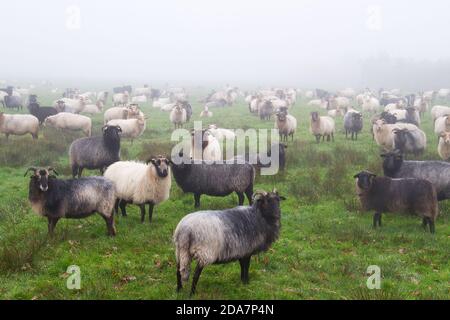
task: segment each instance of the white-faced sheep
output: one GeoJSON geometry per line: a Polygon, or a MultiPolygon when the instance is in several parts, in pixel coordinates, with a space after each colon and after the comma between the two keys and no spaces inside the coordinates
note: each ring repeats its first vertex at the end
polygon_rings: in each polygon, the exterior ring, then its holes
{"type": "Polygon", "coordinates": [[[55,177],[56,171],[51,168],[36,168],[32,167],[27,170],[25,177],[32,170],[32,174],[29,185],[29,201],[34,212],[48,219],[48,233],[52,236],[55,226],[60,218],[79,219],[84,218],[98,212],[105,221],[110,236],[114,236],[116,232],[114,224],[114,215],[113,211],[116,198],[114,186],[112,182],[102,177],[91,177],[73,180],[60,180],[55,177]]]}
{"type": "Polygon", "coordinates": [[[138,117],[140,118],[128,119],[117,119],[111,120],[106,124],[109,126],[117,126],[121,128],[121,137],[131,139],[131,142],[142,135],[146,128],[146,117],[138,117]]]}
{"type": "Polygon", "coordinates": [[[448,131],[444,131],[440,133],[440,135],[438,147],[438,153],[441,158],[442,159],[446,161],[450,160],[450,132],[448,131]]]}
{"type": "Polygon", "coordinates": [[[113,163],[120,161],[120,136],[121,128],[116,126],[104,126],[102,130],[103,132],[102,136],[77,139],[71,145],[69,149],[69,154],[73,177],[78,176],[80,179],[83,169],[99,169],[102,174],[106,168],[113,163]]]}
{"type": "Polygon", "coordinates": [[[204,107],[204,110],[201,111],[200,116],[202,118],[209,118],[213,116],[213,114],[210,110],[209,112],[209,108],[206,104],[204,107]]]}
{"type": "Polygon", "coordinates": [[[222,149],[218,140],[213,135],[209,130],[199,130],[197,131],[193,130],[191,134],[191,151],[190,155],[192,159],[197,160],[204,160],[210,162],[218,161],[222,160],[222,149]]]}
{"type": "Polygon", "coordinates": [[[7,140],[9,137],[9,135],[20,135],[31,134],[34,139],[38,139],[39,126],[39,122],[38,118],[32,115],[10,114],[5,114],[2,112],[0,112],[0,133],[4,133],[7,140]]]}
{"type": "Polygon", "coordinates": [[[169,117],[171,122],[174,126],[175,129],[184,127],[183,126],[187,120],[187,116],[186,109],[184,109],[181,105],[175,104],[175,105],[170,113],[169,117]]]}
{"type": "Polygon", "coordinates": [[[310,131],[316,138],[316,142],[320,144],[320,138],[322,138],[323,142],[326,136],[328,141],[330,141],[330,137],[334,142],[335,123],[331,117],[325,116],[321,116],[316,112],[312,112],[310,122],[310,131]]]}
{"type": "Polygon", "coordinates": [[[279,237],[281,211],[280,206],[280,201],[285,199],[274,190],[268,193],[263,191],[255,193],[253,206],[249,206],[217,211],[203,211],[191,213],[183,218],[176,227],[173,238],[176,250],[177,272],[177,291],[181,290],[183,282],[189,281],[190,267],[192,260],[197,260],[197,264],[192,281],[191,294],[195,293],[198,280],[204,267],[208,265],[239,261],[241,268],[241,279],[244,284],[249,283],[249,268],[251,256],[268,250],[272,244],[279,237]]]}
{"type": "Polygon", "coordinates": [[[431,111],[432,120],[433,122],[440,117],[450,115],[450,107],[437,105],[438,106],[434,106],[431,111]]]}
{"type": "Polygon", "coordinates": [[[437,137],[439,137],[440,136],[442,132],[449,131],[450,131],[450,116],[445,116],[437,118],[434,124],[434,131],[437,137]]]}
{"type": "Polygon", "coordinates": [[[294,135],[296,131],[297,127],[297,119],[293,116],[289,114],[287,114],[287,111],[281,111],[276,114],[275,128],[279,130],[280,140],[281,141],[286,141],[288,140],[288,136],[291,136],[293,142],[294,138],[294,135]]]}
{"type": "Polygon", "coordinates": [[[171,182],[171,176],[169,164],[169,159],[159,156],[150,160],[147,164],[143,163],[127,161],[120,161],[110,165],[105,172],[104,176],[114,182],[116,189],[116,194],[117,200],[115,208],[117,213],[119,205],[121,209],[122,215],[126,217],[126,204],[130,203],[138,205],[141,211],[141,222],[144,222],[146,213],[144,205],[149,204],[149,220],[151,223],[154,206],[168,199],[170,194],[171,182]]]}
{"type": "Polygon", "coordinates": [[[53,127],[57,129],[76,131],[83,131],[84,134],[89,137],[91,135],[92,127],[92,120],[88,117],[81,115],[64,112],[62,112],[55,115],[47,117],[44,122],[44,126],[49,127],[53,127]]]}
{"type": "Polygon", "coordinates": [[[435,221],[438,214],[438,206],[436,190],[430,181],[423,179],[410,178],[400,179],[394,179],[387,177],[379,177],[367,171],[363,171],[354,176],[356,180],[356,192],[365,211],[374,210],[373,227],[381,227],[381,216],[383,212],[402,213],[415,214],[423,218],[423,227],[429,226],[431,234],[435,232],[435,221]]]}

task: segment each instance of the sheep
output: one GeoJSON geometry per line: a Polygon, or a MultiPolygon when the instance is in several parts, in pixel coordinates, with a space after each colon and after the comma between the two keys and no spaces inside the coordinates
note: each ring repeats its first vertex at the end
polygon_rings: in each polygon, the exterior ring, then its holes
{"type": "Polygon", "coordinates": [[[9,94],[4,91],[0,90],[0,101],[4,108],[6,108],[5,102],[4,98],[9,94]]]}
{"type": "Polygon", "coordinates": [[[393,130],[398,129],[419,130],[415,125],[403,123],[388,124],[384,119],[380,119],[375,121],[372,128],[374,136],[376,143],[386,151],[390,151],[394,149],[394,135],[393,130]]]}
{"type": "Polygon", "coordinates": [[[175,129],[180,128],[182,128],[184,123],[186,123],[187,119],[186,109],[184,109],[181,105],[177,104],[176,104],[171,111],[169,116],[171,123],[173,123],[175,129]]]}
{"type": "Polygon", "coordinates": [[[319,99],[315,99],[308,102],[307,105],[311,107],[319,107],[323,109],[328,109],[329,106],[329,102],[327,100],[319,99]]]}
{"type": "Polygon", "coordinates": [[[39,120],[39,124],[42,125],[47,117],[57,114],[59,112],[53,107],[41,107],[38,103],[34,102],[33,102],[28,105],[28,109],[29,109],[31,115],[35,116],[39,120]]]}
{"type": "Polygon", "coordinates": [[[205,106],[209,108],[213,108],[218,107],[218,108],[225,107],[227,104],[227,100],[223,99],[218,99],[220,100],[211,101],[206,103],[205,106]]]}
{"type": "Polygon", "coordinates": [[[350,107],[350,102],[349,98],[345,97],[334,97],[330,99],[330,101],[328,109],[335,109],[346,108],[350,107]]]}
{"type": "Polygon", "coordinates": [[[19,96],[11,95],[7,94],[9,95],[4,96],[4,103],[5,107],[9,109],[13,109],[16,108],[18,111],[19,109],[21,110],[23,109],[23,105],[22,98],[19,96]]]}
{"type": "Polygon", "coordinates": [[[344,126],[346,135],[346,139],[348,138],[348,134],[351,133],[351,139],[354,140],[358,140],[358,133],[362,131],[363,127],[363,120],[362,115],[361,113],[353,112],[347,112],[345,116],[344,117],[344,126]]]}
{"type": "Polygon", "coordinates": [[[86,113],[92,115],[101,113],[102,110],[104,105],[103,106],[103,102],[100,100],[99,100],[95,103],[97,104],[86,104],[81,112],[84,113],[86,113]]]}
{"type": "Polygon", "coordinates": [[[364,101],[362,105],[362,110],[366,112],[375,112],[379,109],[380,105],[380,101],[379,100],[375,98],[370,96],[371,95],[367,95],[364,97],[364,101]]]}
{"type": "Polygon", "coordinates": [[[329,117],[335,118],[339,116],[344,116],[344,110],[342,109],[332,109],[334,110],[329,110],[327,113],[329,117]]]}
{"type": "Polygon", "coordinates": [[[173,238],[176,250],[177,272],[177,292],[182,289],[183,282],[189,281],[190,267],[192,259],[198,260],[192,281],[191,294],[195,294],[197,284],[201,273],[204,267],[211,264],[226,263],[239,260],[241,268],[241,281],[246,285],[249,281],[249,268],[251,256],[268,250],[278,238],[281,225],[280,220],[281,213],[280,206],[280,201],[285,199],[275,190],[269,193],[262,191],[255,194],[254,204],[250,206],[217,211],[201,211],[192,213],[184,217],[178,224],[175,230],[173,238]]]}
{"type": "Polygon", "coordinates": [[[163,106],[168,104],[172,102],[171,101],[170,98],[163,98],[161,97],[159,98],[153,102],[152,106],[155,108],[162,108],[163,106]]]}
{"type": "Polygon", "coordinates": [[[127,138],[131,139],[131,142],[142,135],[146,128],[146,117],[138,117],[140,118],[126,119],[116,119],[108,121],[107,126],[116,126],[121,128],[121,138],[127,138]]]}
{"type": "Polygon", "coordinates": [[[434,124],[434,131],[437,137],[440,137],[441,133],[446,131],[450,131],[450,116],[445,116],[437,118],[434,124]]]}
{"type": "Polygon", "coordinates": [[[176,104],[177,103],[168,103],[170,104],[166,104],[161,107],[161,111],[170,112],[172,111],[176,104]]]}
{"type": "Polygon", "coordinates": [[[444,99],[446,99],[450,94],[450,89],[445,88],[438,90],[438,97],[444,99]]]}
{"type": "Polygon", "coordinates": [[[146,95],[137,95],[139,96],[135,96],[131,98],[131,102],[134,103],[147,103],[148,100],[146,95]]]}
{"type": "Polygon", "coordinates": [[[98,212],[106,222],[107,229],[110,236],[115,236],[116,232],[114,224],[114,216],[113,211],[116,198],[114,186],[112,182],[102,177],[91,177],[74,180],[62,180],[56,178],[57,172],[52,168],[39,168],[31,167],[26,171],[25,176],[32,170],[29,186],[29,194],[28,198],[32,208],[35,213],[48,219],[48,234],[53,235],[55,227],[59,219],[63,218],[76,219],[84,218],[98,212]]]}
{"type": "Polygon", "coordinates": [[[421,121],[419,111],[418,111],[413,107],[409,107],[407,108],[406,109],[406,113],[404,121],[407,123],[410,123],[415,125],[419,127],[421,123],[421,121]]]}
{"type": "Polygon", "coordinates": [[[0,112],[0,132],[5,134],[7,141],[10,135],[20,135],[31,134],[34,139],[38,139],[39,125],[39,119],[32,115],[13,114],[5,114],[2,112],[0,112]]]}
{"type": "Polygon", "coordinates": [[[423,217],[423,227],[429,226],[431,234],[435,232],[435,221],[438,214],[438,206],[436,190],[431,182],[425,179],[410,178],[394,179],[387,177],[378,177],[374,174],[367,171],[363,171],[353,176],[356,180],[356,192],[365,211],[374,210],[373,224],[374,228],[381,227],[381,216],[383,212],[393,212],[415,214],[423,217]]]}
{"type": "Polygon", "coordinates": [[[403,100],[400,100],[394,103],[391,103],[385,106],[384,111],[389,112],[391,111],[404,109],[404,104],[403,100]]]}
{"type": "Polygon", "coordinates": [[[445,132],[441,132],[439,140],[438,149],[438,153],[442,160],[448,161],[450,158],[450,132],[448,131],[443,131],[445,132]]]}
{"type": "Polygon", "coordinates": [[[111,120],[117,119],[121,119],[138,118],[141,114],[141,112],[137,106],[137,105],[134,104],[126,107],[113,107],[105,111],[104,116],[104,125],[105,125],[111,120]]]}
{"type": "Polygon", "coordinates": [[[101,101],[104,104],[106,104],[108,98],[109,92],[107,91],[101,91],[99,92],[98,92],[96,97],[97,99],[97,101],[101,101]]]}
{"type": "Polygon", "coordinates": [[[234,192],[238,195],[239,201],[239,205],[243,205],[244,201],[244,193],[251,205],[252,201],[251,199],[253,192],[253,188],[255,176],[255,170],[253,166],[247,163],[243,164],[227,164],[211,163],[204,161],[200,163],[194,163],[185,161],[179,164],[171,163],[173,175],[178,186],[182,189],[184,193],[194,193],[195,208],[200,207],[200,198],[202,194],[213,196],[226,196],[234,192]]]}
{"type": "Polygon", "coordinates": [[[209,108],[206,104],[204,107],[204,110],[200,113],[200,117],[203,118],[209,118],[213,116],[213,114],[210,110],[209,112],[209,108]]]}
{"type": "Polygon", "coordinates": [[[394,137],[394,141],[393,148],[399,150],[404,154],[408,153],[412,153],[416,156],[423,153],[426,147],[426,135],[422,130],[418,129],[410,130],[406,128],[401,129],[393,129],[394,137]]]}
{"type": "Polygon", "coordinates": [[[53,105],[56,109],[60,108],[59,112],[63,111],[65,112],[78,113],[82,112],[82,111],[87,103],[86,104],[86,99],[82,97],[80,97],[76,99],[64,98],[54,101],[53,105]],[[62,111],[61,108],[62,105],[64,105],[64,109],[62,111]]]}
{"type": "Polygon", "coordinates": [[[268,100],[264,100],[259,104],[258,109],[258,114],[261,120],[270,120],[273,112],[274,110],[272,101],[268,100]]]}
{"type": "Polygon", "coordinates": [[[126,203],[136,204],[140,207],[141,213],[141,223],[144,223],[146,213],[145,204],[149,204],[149,222],[151,222],[153,213],[154,206],[168,199],[170,194],[171,182],[170,164],[168,158],[159,156],[148,161],[147,164],[143,163],[128,161],[121,161],[111,164],[104,173],[104,176],[114,182],[116,189],[116,193],[117,201],[115,207],[116,214],[118,211],[118,207],[120,204],[122,215],[126,217],[126,203]]]}
{"type": "Polygon", "coordinates": [[[283,141],[287,141],[289,136],[293,137],[292,138],[292,142],[294,139],[294,135],[296,131],[297,127],[297,119],[293,116],[289,114],[287,114],[287,111],[282,112],[284,111],[276,113],[276,115],[275,128],[279,130],[280,140],[283,141]]]}
{"type": "Polygon", "coordinates": [[[91,169],[100,169],[102,175],[106,167],[120,160],[120,138],[121,128],[117,126],[104,126],[102,129],[103,133],[102,136],[91,137],[87,138],[81,138],[74,141],[69,148],[69,155],[72,172],[73,177],[78,176],[80,178],[84,168],[91,169]]]}
{"type": "Polygon", "coordinates": [[[328,141],[330,141],[330,137],[334,143],[335,121],[331,117],[325,116],[321,116],[316,112],[312,112],[310,122],[310,131],[316,138],[316,142],[320,144],[320,137],[324,141],[326,135],[328,141]]]}
{"type": "Polygon", "coordinates": [[[212,134],[209,130],[199,130],[197,131],[193,130],[191,134],[191,150],[190,157],[195,160],[203,160],[211,162],[218,161],[222,160],[222,149],[218,140],[212,134]]]}
{"type": "Polygon", "coordinates": [[[87,137],[91,137],[92,127],[92,120],[88,117],[81,115],[64,112],[62,112],[55,115],[47,117],[44,122],[44,127],[53,127],[57,129],[70,130],[76,131],[81,130],[87,137]]]}
{"type": "Polygon", "coordinates": [[[182,100],[180,100],[176,102],[176,105],[179,105],[186,110],[186,121],[189,122],[192,116],[193,112],[191,104],[186,101],[182,100]]]}
{"type": "Polygon", "coordinates": [[[113,96],[113,104],[114,106],[121,105],[126,105],[129,101],[129,93],[130,92],[126,91],[122,93],[115,93],[113,96]]]}
{"type": "Polygon", "coordinates": [[[432,120],[433,122],[440,117],[450,115],[450,107],[437,105],[432,108],[431,111],[432,120]]]}
{"type": "Polygon", "coordinates": [[[228,129],[218,128],[216,124],[210,124],[207,129],[217,140],[222,141],[226,140],[230,141],[234,141],[236,138],[236,134],[232,131],[228,129]]]}

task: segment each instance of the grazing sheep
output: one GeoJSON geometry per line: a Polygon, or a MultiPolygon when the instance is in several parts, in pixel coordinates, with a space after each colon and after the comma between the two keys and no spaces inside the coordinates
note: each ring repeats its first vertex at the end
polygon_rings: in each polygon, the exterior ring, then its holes
{"type": "Polygon", "coordinates": [[[293,116],[289,114],[287,114],[287,111],[276,112],[276,116],[277,118],[275,124],[275,128],[279,130],[280,140],[281,141],[287,141],[289,136],[293,137],[292,138],[292,142],[294,139],[294,135],[296,131],[297,127],[297,119],[293,116]]]}
{"type": "Polygon", "coordinates": [[[384,157],[383,166],[384,175],[393,178],[413,178],[429,180],[435,187],[439,201],[443,200],[450,199],[450,163],[439,161],[405,161],[403,155],[397,150],[380,155],[383,159],[384,157]]]}
{"type": "Polygon", "coordinates": [[[215,138],[209,130],[195,131],[194,129],[191,134],[191,158],[195,160],[204,160],[209,162],[220,161],[222,160],[222,149],[219,142],[217,138],[215,138]]]}
{"type": "Polygon", "coordinates": [[[0,132],[5,134],[7,140],[9,137],[9,135],[20,135],[31,134],[34,139],[38,139],[39,125],[39,119],[32,115],[13,114],[5,114],[2,112],[0,112],[0,132]]]}
{"type": "Polygon", "coordinates": [[[206,265],[225,263],[239,260],[241,268],[241,281],[246,285],[249,281],[249,268],[251,256],[268,250],[278,238],[281,225],[280,220],[281,213],[280,206],[280,201],[285,199],[274,190],[269,193],[262,191],[255,194],[253,206],[249,206],[217,211],[203,211],[191,213],[183,218],[176,227],[173,238],[176,250],[177,272],[177,291],[182,290],[182,283],[188,281],[190,272],[190,267],[192,260],[197,260],[197,264],[192,281],[191,294],[195,293],[198,280],[203,269],[206,265]]]}
{"type": "Polygon", "coordinates": [[[393,148],[399,150],[404,154],[411,153],[415,155],[415,156],[419,155],[423,153],[426,147],[426,136],[424,132],[418,128],[413,130],[408,129],[405,128],[401,129],[393,129],[394,137],[394,141],[393,148]]]}
{"type": "Polygon", "coordinates": [[[247,197],[250,205],[252,201],[251,199],[253,192],[253,187],[255,176],[255,170],[253,166],[247,163],[243,164],[221,164],[215,163],[211,164],[204,161],[198,164],[192,162],[177,164],[172,163],[172,171],[176,182],[181,189],[186,193],[194,193],[195,207],[200,207],[200,198],[202,194],[213,196],[226,196],[234,192],[238,195],[239,201],[239,205],[243,205],[244,201],[244,192],[247,197]]]}
{"type": "Polygon", "coordinates": [[[73,177],[78,176],[80,178],[84,168],[89,169],[99,169],[102,175],[106,167],[120,160],[120,138],[121,128],[117,126],[104,126],[102,130],[103,132],[102,136],[91,137],[87,138],[81,138],[74,141],[69,148],[69,154],[73,177]]]}
{"type": "Polygon", "coordinates": [[[122,119],[137,118],[141,115],[141,111],[139,109],[137,105],[133,104],[132,105],[125,107],[113,107],[105,111],[104,116],[104,125],[105,125],[111,120],[118,119],[122,119]]]}
{"type": "Polygon", "coordinates": [[[446,161],[450,160],[450,133],[449,131],[445,131],[441,133],[440,136],[438,147],[438,153],[441,158],[442,159],[446,161]]]}
{"type": "Polygon", "coordinates": [[[439,106],[434,106],[431,111],[432,120],[433,122],[440,117],[450,115],[450,107],[445,106],[441,106],[437,105],[439,106]]]}
{"type": "Polygon", "coordinates": [[[436,191],[432,183],[424,179],[409,178],[403,179],[394,179],[387,177],[379,177],[367,171],[363,171],[354,176],[356,180],[356,191],[358,196],[365,211],[374,210],[373,225],[376,229],[377,226],[381,227],[381,216],[383,212],[402,213],[415,214],[423,218],[423,227],[429,226],[431,234],[435,232],[435,220],[438,214],[438,207],[436,191]]]}
{"type": "Polygon", "coordinates": [[[417,129],[418,130],[417,126],[410,124],[403,123],[387,124],[384,119],[380,119],[375,121],[372,128],[374,136],[376,143],[386,151],[394,150],[394,135],[393,130],[398,129],[407,129],[412,131],[417,129]]]}
{"type": "Polygon", "coordinates": [[[113,211],[116,198],[114,186],[112,182],[102,177],[91,177],[74,180],[61,180],[56,178],[57,172],[52,168],[40,168],[30,167],[25,174],[25,177],[31,170],[32,174],[29,185],[29,201],[34,212],[48,219],[48,233],[52,236],[55,226],[60,218],[79,219],[84,218],[98,212],[104,219],[110,236],[114,236],[116,232],[114,224],[114,216],[113,211]]]}
{"type": "Polygon", "coordinates": [[[186,123],[187,119],[186,109],[185,109],[180,105],[176,104],[173,108],[171,112],[169,117],[171,122],[174,124],[174,128],[176,129],[178,128],[182,128],[184,123],[186,123]]]}
{"type": "Polygon", "coordinates": [[[114,182],[116,189],[117,202],[115,208],[117,214],[119,204],[123,215],[126,216],[126,203],[136,204],[140,207],[141,213],[141,222],[144,222],[146,213],[145,208],[145,204],[149,204],[149,222],[152,221],[153,210],[154,206],[168,199],[169,197],[171,185],[171,177],[169,164],[169,160],[161,156],[152,159],[146,164],[137,162],[125,161],[116,162],[109,166],[105,172],[104,176],[114,182]]]}
{"type": "Polygon", "coordinates": [[[361,113],[353,112],[347,112],[345,116],[344,117],[344,126],[346,134],[346,139],[348,138],[348,134],[351,133],[351,139],[354,140],[358,140],[358,133],[362,132],[363,126],[363,120],[362,115],[361,113]]]}
{"type": "Polygon", "coordinates": [[[57,129],[77,131],[81,130],[87,137],[91,136],[92,126],[92,120],[88,117],[81,115],[64,112],[62,112],[55,115],[47,117],[44,122],[44,126],[49,127],[53,127],[57,129]]]}
{"type": "Polygon", "coordinates": [[[334,143],[335,121],[331,117],[325,116],[321,116],[316,112],[311,113],[310,127],[310,131],[316,138],[316,142],[320,144],[320,137],[324,141],[326,135],[328,141],[330,141],[330,137],[334,143]]]}
{"type": "Polygon", "coordinates": [[[227,104],[227,100],[223,99],[218,99],[220,100],[211,101],[206,103],[205,106],[206,107],[210,108],[219,107],[217,108],[225,107],[227,104]]]}
{"type": "Polygon", "coordinates": [[[116,126],[121,128],[121,137],[131,139],[131,142],[142,135],[146,128],[146,118],[142,117],[131,119],[117,119],[111,120],[106,124],[109,126],[116,126]]]}

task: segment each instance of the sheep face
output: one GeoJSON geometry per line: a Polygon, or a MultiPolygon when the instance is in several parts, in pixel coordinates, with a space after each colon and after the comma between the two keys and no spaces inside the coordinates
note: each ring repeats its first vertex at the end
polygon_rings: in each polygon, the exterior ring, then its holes
{"type": "Polygon", "coordinates": [[[281,215],[280,206],[280,201],[287,199],[284,197],[279,195],[275,188],[272,192],[266,192],[264,191],[256,192],[253,197],[253,201],[255,202],[257,207],[261,212],[264,218],[268,220],[274,221],[278,221],[281,215]]]}
{"type": "Polygon", "coordinates": [[[312,112],[311,115],[311,119],[314,123],[315,122],[319,121],[319,116],[318,112],[312,112]]]}
{"type": "Polygon", "coordinates": [[[359,189],[367,191],[368,190],[370,190],[372,183],[373,178],[377,176],[376,175],[370,172],[366,171],[362,171],[354,176],[355,179],[357,179],[357,185],[359,189]]]}
{"type": "Polygon", "coordinates": [[[29,171],[32,171],[33,173],[31,177],[31,182],[36,189],[40,189],[43,193],[48,191],[48,184],[49,178],[55,178],[55,176],[49,173],[53,172],[57,176],[57,172],[52,168],[51,167],[47,168],[40,168],[30,167],[25,174],[25,176],[27,175],[29,171]]]}
{"type": "Polygon", "coordinates": [[[401,149],[406,145],[407,141],[407,136],[409,132],[407,129],[399,130],[401,129],[394,129],[393,132],[395,135],[395,140],[396,146],[400,149],[401,149]]]}
{"type": "Polygon", "coordinates": [[[450,132],[446,131],[444,132],[442,132],[440,136],[443,140],[446,145],[450,145],[450,132]]]}
{"type": "Polygon", "coordinates": [[[168,176],[169,172],[169,167],[170,161],[166,158],[162,156],[158,156],[157,158],[154,158],[149,161],[150,162],[153,164],[159,177],[164,178],[168,176]]]}
{"type": "Polygon", "coordinates": [[[103,135],[106,141],[107,140],[116,140],[120,139],[120,134],[122,131],[121,127],[119,126],[109,126],[107,125],[103,127],[103,135]]]}
{"type": "Polygon", "coordinates": [[[399,150],[396,150],[391,152],[382,154],[380,156],[384,159],[383,164],[383,168],[391,172],[392,171],[396,171],[401,165],[403,161],[403,156],[399,150]]]}

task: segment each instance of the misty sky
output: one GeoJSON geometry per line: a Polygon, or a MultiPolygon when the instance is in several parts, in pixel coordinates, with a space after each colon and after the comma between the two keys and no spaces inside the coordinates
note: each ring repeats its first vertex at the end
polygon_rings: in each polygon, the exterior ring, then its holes
{"type": "Polygon", "coordinates": [[[55,1],[46,0],[32,1],[16,0],[2,3],[2,14],[0,20],[0,36],[2,40],[0,66],[0,79],[93,79],[123,82],[127,81],[166,82],[177,84],[242,83],[258,85],[316,83],[326,78],[329,83],[338,80],[344,85],[353,83],[360,75],[360,64],[365,59],[382,54],[407,59],[447,60],[450,56],[449,34],[450,28],[450,1],[364,0],[348,0],[332,1],[318,0],[274,1],[248,0],[222,0],[146,1],[142,0],[112,1],[105,0],[55,1]],[[79,25],[73,10],[67,9],[73,5],[80,10],[79,25]]]}

